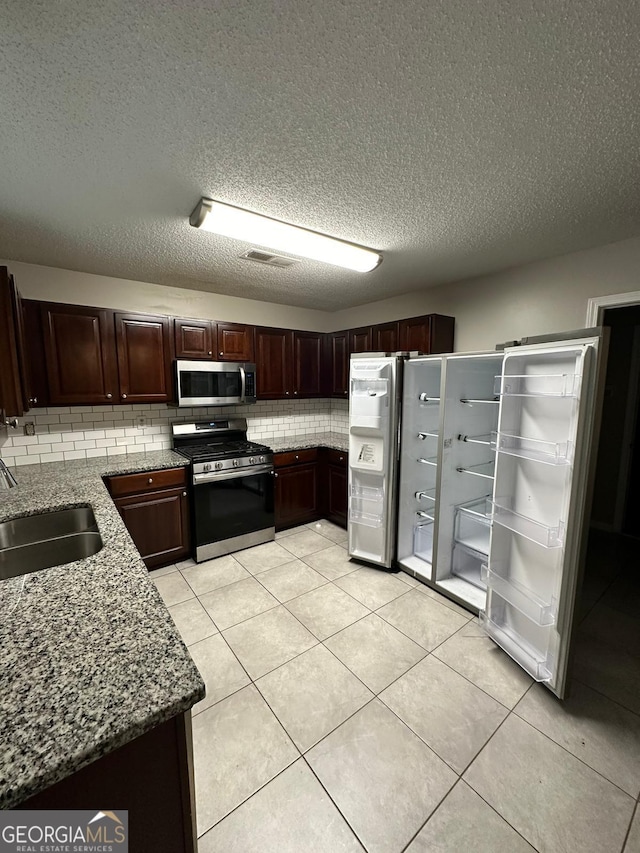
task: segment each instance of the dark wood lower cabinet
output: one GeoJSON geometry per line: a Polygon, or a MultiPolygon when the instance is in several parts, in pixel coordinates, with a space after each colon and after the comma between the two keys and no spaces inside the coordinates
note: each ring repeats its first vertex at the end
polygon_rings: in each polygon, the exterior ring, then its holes
{"type": "Polygon", "coordinates": [[[278,530],[316,520],[319,516],[319,487],[317,449],[274,454],[275,476],[275,525],[278,530]]]}
{"type": "Polygon", "coordinates": [[[323,452],[324,472],[324,497],[322,511],[324,517],[342,527],[347,528],[348,500],[348,453],[339,451],[328,449],[323,452]]]}
{"type": "Polygon", "coordinates": [[[190,552],[189,508],[185,468],[178,468],[107,478],[107,484],[116,506],[147,568],[152,569],[184,559],[190,552]]]}
{"type": "Polygon", "coordinates": [[[278,530],[326,518],[343,527],[347,527],[347,465],[348,453],[322,448],[287,452],[273,455],[276,469],[275,504],[276,526],[278,530]]]}
{"type": "Polygon", "coordinates": [[[70,809],[95,811],[106,804],[128,811],[129,841],[128,850],[137,853],[196,853],[196,840],[191,727],[190,711],[171,719],[21,803],[17,808],[21,810],[43,809],[47,810],[70,809]]]}

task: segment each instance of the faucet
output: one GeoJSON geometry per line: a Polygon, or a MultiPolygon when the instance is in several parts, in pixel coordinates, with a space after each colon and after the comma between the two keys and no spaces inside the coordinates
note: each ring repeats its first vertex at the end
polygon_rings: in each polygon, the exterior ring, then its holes
{"type": "Polygon", "coordinates": [[[17,480],[8,468],[3,460],[0,457],[0,489],[9,489],[17,486],[17,480]]]}

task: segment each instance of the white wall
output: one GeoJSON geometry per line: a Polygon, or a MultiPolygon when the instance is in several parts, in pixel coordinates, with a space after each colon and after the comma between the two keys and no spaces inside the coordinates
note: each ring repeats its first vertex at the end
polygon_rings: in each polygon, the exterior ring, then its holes
{"type": "Polygon", "coordinates": [[[594,296],[640,290],[640,237],[631,239],[514,268],[502,272],[424,290],[332,313],[119,279],[10,261],[0,261],[13,272],[23,295],[27,298],[198,318],[207,318],[254,324],[322,331],[350,328],[434,312],[456,317],[455,350],[460,351],[491,349],[498,343],[526,336],[584,328],[588,300],[594,296]]]}
{"type": "Polygon", "coordinates": [[[196,319],[201,318],[314,331],[330,331],[330,315],[326,312],[228,296],[67,270],[1,259],[0,264],[6,266],[13,275],[24,298],[73,304],[89,305],[126,311],[172,315],[196,319]]]}
{"type": "Polygon", "coordinates": [[[588,299],[595,296],[640,290],[640,237],[625,241],[538,262],[497,273],[425,290],[338,312],[332,315],[332,329],[355,327],[434,312],[456,316],[455,351],[491,350],[498,343],[526,336],[584,328],[588,299]]]}

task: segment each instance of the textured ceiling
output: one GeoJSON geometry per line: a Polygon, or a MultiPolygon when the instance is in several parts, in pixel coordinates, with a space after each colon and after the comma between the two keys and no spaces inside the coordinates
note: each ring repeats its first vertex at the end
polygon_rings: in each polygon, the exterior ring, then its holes
{"type": "Polygon", "coordinates": [[[574,0],[418,0],[393,3],[386,0],[163,2],[156,0],[2,0],[0,7],[0,256],[34,263],[315,308],[334,310],[640,234],[640,4],[624,0],[574,0]],[[202,194],[382,250],[385,262],[364,276],[308,260],[283,271],[238,259],[251,246],[190,228],[187,217],[202,194]]]}

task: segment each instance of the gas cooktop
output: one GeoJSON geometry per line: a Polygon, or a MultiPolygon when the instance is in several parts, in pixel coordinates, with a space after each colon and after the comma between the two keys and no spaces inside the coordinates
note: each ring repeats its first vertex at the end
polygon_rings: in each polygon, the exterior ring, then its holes
{"type": "Polygon", "coordinates": [[[195,462],[201,462],[225,459],[241,458],[247,456],[270,454],[272,452],[269,447],[249,441],[230,441],[226,442],[216,442],[187,445],[173,448],[178,452],[195,462]]]}

